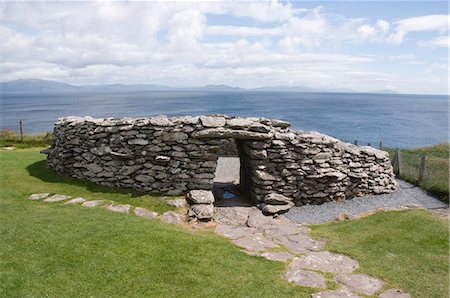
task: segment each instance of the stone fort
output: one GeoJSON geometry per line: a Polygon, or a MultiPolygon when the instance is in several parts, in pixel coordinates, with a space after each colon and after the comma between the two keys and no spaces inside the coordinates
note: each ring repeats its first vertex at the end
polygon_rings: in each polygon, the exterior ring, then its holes
{"type": "Polygon", "coordinates": [[[193,190],[212,190],[218,156],[238,156],[240,160],[240,190],[263,210],[272,207],[275,211],[286,210],[295,205],[318,204],[335,200],[339,201],[368,194],[378,194],[390,192],[396,189],[397,184],[387,152],[368,147],[359,147],[316,132],[292,131],[288,122],[262,118],[241,118],[224,115],[171,117],[161,116],[146,118],[96,119],[89,117],[62,117],[55,123],[52,145],[46,152],[48,166],[58,172],[77,178],[105,185],[134,189],[142,192],[163,195],[181,195],[193,190]]]}

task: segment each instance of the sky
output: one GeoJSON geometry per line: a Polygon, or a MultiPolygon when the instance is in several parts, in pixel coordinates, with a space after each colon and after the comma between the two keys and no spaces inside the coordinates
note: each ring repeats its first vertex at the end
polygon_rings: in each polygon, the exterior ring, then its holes
{"type": "Polygon", "coordinates": [[[449,7],[447,1],[272,1],[246,2],[242,1],[168,2],[101,2],[57,1],[51,2],[1,1],[1,81],[35,78],[58,81],[78,85],[117,83],[128,84],[159,84],[173,86],[196,86],[219,84],[249,88],[264,86],[298,86],[323,89],[350,89],[363,92],[388,89],[402,93],[448,94],[449,74],[449,7]]]}

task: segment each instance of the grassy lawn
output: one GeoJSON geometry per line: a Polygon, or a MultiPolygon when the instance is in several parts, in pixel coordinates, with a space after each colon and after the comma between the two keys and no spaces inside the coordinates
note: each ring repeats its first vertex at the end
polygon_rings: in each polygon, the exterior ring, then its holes
{"type": "Polygon", "coordinates": [[[410,210],[398,212],[381,212],[368,217],[353,221],[334,222],[313,227],[313,235],[328,239],[326,249],[353,257],[360,262],[361,267],[358,271],[384,279],[391,288],[401,288],[409,292],[414,297],[448,297],[449,282],[448,278],[449,256],[449,241],[448,222],[432,216],[426,211],[418,210],[410,210]]]}
{"type": "MultiPolygon", "coordinates": [[[[449,156],[450,144],[440,144],[432,146],[413,149],[405,149],[401,150],[403,167],[402,168],[401,179],[416,184],[418,179],[421,156],[421,154],[425,154],[426,156],[424,179],[419,186],[423,189],[428,191],[447,203],[449,202],[449,156]]],[[[389,152],[392,161],[396,150],[383,148],[389,152]]]]}
{"type": "MultiPolygon", "coordinates": [[[[194,232],[158,221],[111,212],[103,208],[89,208],[26,200],[28,194],[43,192],[58,193],[92,199],[105,199],[144,207],[161,212],[172,208],[163,202],[168,198],[144,196],[124,190],[118,190],[59,176],[45,168],[44,155],[38,153],[38,148],[7,151],[0,148],[0,297],[214,297],[308,297],[313,290],[292,285],[280,278],[287,268],[284,264],[246,255],[229,241],[217,236],[210,231],[194,232]]],[[[328,248],[355,257],[362,265],[361,271],[383,279],[390,285],[405,289],[415,297],[446,297],[448,269],[448,224],[424,211],[382,213],[356,221],[338,222],[313,227],[315,236],[329,238],[328,248]]]]}

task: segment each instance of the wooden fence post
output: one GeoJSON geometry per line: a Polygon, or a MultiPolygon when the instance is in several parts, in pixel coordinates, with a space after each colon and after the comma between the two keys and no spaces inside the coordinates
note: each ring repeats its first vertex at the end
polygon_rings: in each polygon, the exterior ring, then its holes
{"type": "Polygon", "coordinates": [[[394,171],[398,178],[399,177],[401,176],[402,168],[402,163],[401,152],[397,147],[395,154],[395,159],[394,157],[395,162],[394,167],[394,171]]]}
{"type": "Polygon", "coordinates": [[[426,158],[426,155],[424,154],[421,155],[421,160],[419,170],[419,174],[417,182],[418,186],[419,185],[422,183],[424,174],[426,158]]]}
{"type": "Polygon", "coordinates": [[[23,142],[23,123],[21,119],[19,122],[20,141],[22,144],[23,142]]]}
{"type": "Polygon", "coordinates": [[[379,144],[379,149],[382,150],[382,141],[380,141],[379,144]]]}

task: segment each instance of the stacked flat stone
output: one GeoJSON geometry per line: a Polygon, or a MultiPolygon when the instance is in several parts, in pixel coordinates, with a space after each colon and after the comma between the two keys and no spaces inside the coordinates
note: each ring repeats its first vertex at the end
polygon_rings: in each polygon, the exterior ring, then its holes
{"type": "Polygon", "coordinates": [[[343,200],[367,194],[378,194],[394,191],[397,185],[387,153],[370,147],[358,147],[316,132],[291,131],[289,122],[260,118],[241,118],[222,115],[194,117],[190,116],[169,118],[162,116],[148,118],[96,119],[89,117],[61,117],[55,125],[52,146],[46,153],[48,166],[56,171],[78,178],[101,184],[135,189],[143,192],[165,195],[181,195],[193,190],[211,190],[218,156],[238,154],[241,164],[240,187],[256,203],[265,203],[264,199],[268,194],[277,193],[290,199],[289,205],[318,204],[334,200],[343,200]]]}
{"type": "Polygon", "coordinates": [[[214,215],[214,206],[213,204],[215,200],[212,192],[204,190],[192,190],[186,195],[186,199],[190,207],[188,213],[189,218],[193,218],[206,221],[212,219],[214,215]]]}

